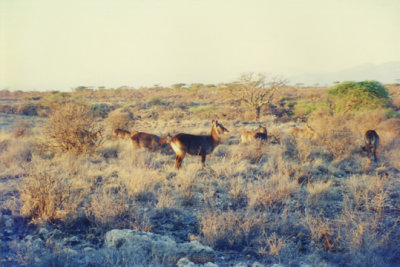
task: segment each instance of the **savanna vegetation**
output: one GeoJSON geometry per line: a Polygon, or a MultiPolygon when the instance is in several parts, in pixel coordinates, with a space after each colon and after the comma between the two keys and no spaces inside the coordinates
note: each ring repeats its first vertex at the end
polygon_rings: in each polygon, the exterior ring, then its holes
{"type": "Polygon", "coordinates": [[[394,266],[400,264],[400,153],[400,85],[383,85],[375,81],[344,82],[333,87],[290,87],[284,80],[245,73],[237,82],[214,85],[194,84],[177,84],[167,88],[156,85],[150,88],[92,88],[80,87],[71,92],[20,92],[0,91],[1,130],[0,135],[0,239],[2,266],[122,266],[143,265],[152,266],[175,265],[181,256],[173,255],[142,257],[125,250],[104,247],[106,233],[113,229],[131,229],[170,237],[177,243],[196,241],[213,249],[217,255],[214,259],[191,260],[200,265],[209,261],[223,267],[240,263],[266,265],[299,266],[394,266]],[[200,157],[187,155],[179,171],[175,166],[175,153],[167,149],[150,151],[142,147],[134,147],[130,138],[114,138],[114,129],[151,133],[161,137],[181,133],[209,135],[213,120],[218,120],[229,132],[221,135],[222,141],[208,157],[203,169],[200,157]],[[366,130],[375,130],[380,136],[377,162],[368,159],[362,148],[366,130]],[[267,128],[267,140],[259,138],[241,144],[241,133],[248,131],[257,131],[261,125],[267,128]]]}

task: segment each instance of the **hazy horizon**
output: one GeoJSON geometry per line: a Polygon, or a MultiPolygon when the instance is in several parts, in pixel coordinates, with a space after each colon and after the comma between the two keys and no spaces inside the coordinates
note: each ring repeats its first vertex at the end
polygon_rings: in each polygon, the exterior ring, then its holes
{"type": "Polygon", "coordinates": [[[0,0],[0,89],[19,90],[69,90],[78,86],[132,87],[151,86],[155,84],[166,86],[176,83],[215,83],[236,81],[243,72],[255,71],[288,77],[300,77],[314,74],[338,72],[365,64],[382,64],[400,61],[400,35],[398,31],[400,24],[400,0],[345,0],[334,1],[302,0],[264,1],[260,0],[244,1],[226,0],[216,1],[174,0],[120,1],[100,0],[96,1],[0,0]]]}

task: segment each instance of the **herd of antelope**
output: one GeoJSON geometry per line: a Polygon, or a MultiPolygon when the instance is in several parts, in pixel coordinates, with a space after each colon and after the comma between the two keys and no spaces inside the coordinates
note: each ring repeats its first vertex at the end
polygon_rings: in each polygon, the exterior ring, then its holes
{"type": "MultiPolygon", "coordinates": [[[[179,169],[186,154],[201,156],[202,167],[205,167],[206,156],[212,153],[215,148],[221,141],[220,135],[230,131],[217,121],[213,120],[212,121],[211,135],[196,135],[184,133],[180,133],[172,137],[169,135],[162,137],[156,135],[143,132],[139,132],[135,131],[131,132],[120,129],[115,129],[113,133],[114,138],[131,139],[134,148],[145,148],[151,151],[164,150],[169,148],[169,151],[173,150],[176,155],[175,163],[178,170],[179,169]]],[[[371,160],[371,154],[373,157],[374,161],[377,161],[377,149],[379,145],[379,136],[375,130],[368,130],[364,136],[365,145],[361,148],[368,153],[368,159],[371,160]]],[[[263,142],[267,141],[268,136],[266,127],[260,125],[258,131],[246,131],[241,134],[241,143],[244,144],[256,140],[263,142]]],[[[311,139],[315,133],[308,124],[304,129],[295,128],[291,130],[291,134],[303,134],[311,139]]]]}

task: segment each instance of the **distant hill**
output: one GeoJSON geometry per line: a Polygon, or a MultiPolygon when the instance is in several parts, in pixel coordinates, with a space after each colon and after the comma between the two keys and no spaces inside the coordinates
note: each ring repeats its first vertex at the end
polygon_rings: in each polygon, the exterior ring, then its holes
{"type": "Polygon", "coordinates": [[[303,83],[306,85],[313,85],[317,83],[321,85],[332,85],[334,81],[353,81],[372,80],[376,80],[384,84],[400,82],[400,61],[396,61],[392,62],[388,62],[383,64],[376,64],[368,63],[360,65],[355,67],[332,73],[325,73],[305,74],[293,75],[291,78],[289,75],[289,80],[293,83],[303,83]]]}

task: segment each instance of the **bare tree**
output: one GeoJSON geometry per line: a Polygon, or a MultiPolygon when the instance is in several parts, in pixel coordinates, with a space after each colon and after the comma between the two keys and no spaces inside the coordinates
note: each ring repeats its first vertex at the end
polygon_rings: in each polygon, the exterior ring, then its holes
{"type": "Polygon", "coordinates": [[[259,121],[260,117],[261,109],[264,105],[270,105],[273,97],[276,91],[281,88],[285,85],[287,81],[281,78],[275,77],[268,80],[264,74],[255,74],[251,72],[249,73],[245,73],[241,75],[239,82],[236,82],[237,86],[231,90],[232,94],[237,98],[243,103],[254,110],[255,116],[256,121],[259,121]]]}

